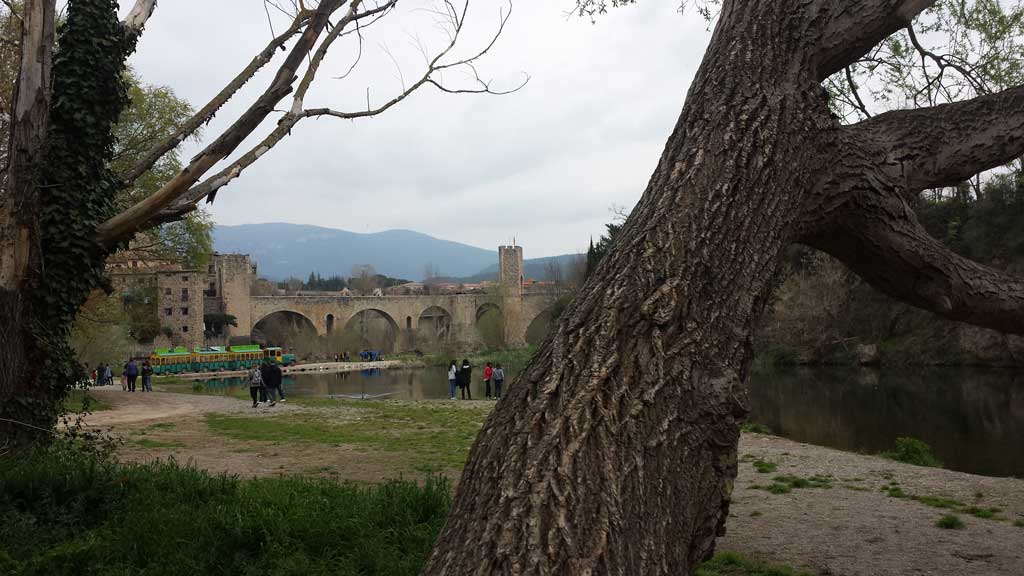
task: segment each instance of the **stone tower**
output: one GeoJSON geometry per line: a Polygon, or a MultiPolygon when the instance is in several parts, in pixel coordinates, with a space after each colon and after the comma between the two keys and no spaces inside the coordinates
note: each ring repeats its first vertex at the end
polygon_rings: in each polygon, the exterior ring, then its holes
{"type": "Polygon", "coordinates": [[[498,284],[502,301],[501,307],[503,318],[505,343],[509,346],[525,346],[525,328],[522,324],[522,301],[524,277],[523,266],[523,250],[522,246],[499,246],[499,269],[498,284]]]}
{"type": "Polygon", "coordinates": [[[498,250],[499,254],[499,275],[498,282],[505,295],[518,297],[522,295],[523,277],[523,248],[520,246],[499,246],[498,250]]]}

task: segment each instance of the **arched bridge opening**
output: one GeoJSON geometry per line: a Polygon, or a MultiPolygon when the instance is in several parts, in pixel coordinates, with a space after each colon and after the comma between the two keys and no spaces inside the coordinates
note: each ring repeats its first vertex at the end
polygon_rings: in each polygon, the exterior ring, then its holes
{"type": "Polygon", "coordinates": [[[317,331],[313,321],[301,313],[289,310],[281,310],[268,314],[255,323],[251,332],[251,340],[255,343],[267,346],[281,346],[297,354],[301,357],[309,355],[316,350],[318,341],[317,331]]]}

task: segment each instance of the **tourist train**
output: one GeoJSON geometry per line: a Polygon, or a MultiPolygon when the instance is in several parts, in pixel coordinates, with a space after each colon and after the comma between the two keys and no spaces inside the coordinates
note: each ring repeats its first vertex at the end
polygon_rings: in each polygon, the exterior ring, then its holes
{"type": "Polygon", "coordinates": [[[156,349],[149,358],[154,374],[174,374],[194,372],[206,372],[236,370],[243,370],[261,364],[265,359],[274,364],[289,366],[296,362],[295,354],[284,354],[281,347],[272,347],[262,348],[258,345],[242,345],[226,347],[220,346],[204,348],[195,348],[191,351],[183,347],[171,349],[156,349]]]}

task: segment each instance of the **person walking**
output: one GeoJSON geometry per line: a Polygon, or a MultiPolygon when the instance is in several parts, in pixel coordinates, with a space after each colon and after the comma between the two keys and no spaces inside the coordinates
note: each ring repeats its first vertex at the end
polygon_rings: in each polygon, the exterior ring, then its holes
{"type": "Polygon", "coordinates": [[[491,399],[491,381],[493,374],[493,370],[492,365],[489,361],[485,366],[484,372],[485,394],[485,398],[489,400],[491,399]]]}
{"type": "Polygon", "coordinates": [[[98,365],[93,374],[94,382],[94,386],[101,386],[106,384],[105,375],[105,368],[102,362],[98,364],[98,365]]]}
{"type": "Polygon", "coordinates": [[[500,400],[502,391],[502,387],[505,379],[505,374],[501,364],[498,363],[493,373],[495,400],[500,400]]]}
{"type": "Polygon", "coordinates": [[[123,373],[127,381],[127,388],[129,392],[135,392],[136,382],[139,373],[138,368],[133,359],[129,359],[128,363],[125,365],[123,373]]]}
{"type": "Polygon", "coordinates": [[[250,394],[252,400],[252,407],[257,408],[261,391],[264,387],[260,366],[254,366],[249,369],[248,378],[250,394]]]}
{"type": "Polygon", "coordinates": [[[111,368],[109,364],[103,364],[104,368],[103,371],[104,385],[113,385],[113,377],[111,368]]]}
{"type": "Polygon", "coordinates": [[[272,394],[275,393],[280,402],[287,402],[283,389],[283,373],[281,367],[275,363],[271,363],[269,367],[269,375],[271,376],[270,385],[273,389],[272,394]]]}
{"type": "Polygon", "coordinates": [[[456,398],[457,374],[458,370],[456,365],[456,361],[452,360],[449,367],[448,372],[448,377],[450,388],[450,400],[455,400],[456,398]]]}
{"type": "Polygon", "coordinates": [[[148,360],[143,362],[141,371],[142,381],[142,392],[152,392],[152,381],[153,369],[148,360]]]}
{"type": "Polygon", "coordinates": [[[461,391],[461,398],[464,400],[472,400],[471,393],[471,377],[472,369],[468,359],[464,359],[461,367],[458,373],[459,384],[461,391]]]}
{"type": "Polygon", "coordinates": [[[269,400],[269,406],[276,406],[276,390],[273,385],[273,376],[269,359],[264,359],[263,363],[259,367],[263,383],[263,387],[261,389],[261,401],[265,402],[269,400]]]}

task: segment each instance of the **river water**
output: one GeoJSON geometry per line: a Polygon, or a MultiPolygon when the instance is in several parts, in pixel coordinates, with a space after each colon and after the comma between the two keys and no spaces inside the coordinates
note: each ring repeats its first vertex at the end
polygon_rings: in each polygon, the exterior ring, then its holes
{"type": "MultiPolygon", "coordinates": [[[[985,475],[1024,477],[1024,376],[1008,370],[956,369],[913,370],[835,369],[814,368],[756,372],[750,382],[751,421],[768,427],[776,434],[802,442],[844,449],[875,453],[891,448],[896,437],[915,437],[931,445],[937,457],[950,469],[985,475]]],[[[355,372],[299,374],[285,377],[286,394],[309,397],[325,397],[409,399],[443,399],[449,397],[446,369],[440,367],[420,369],[398,369],[355,372]]],[[[209,380],[209,389],[226,389],[244,385],[237,379],[209,380]]],[[[483,398],[483,384],[476,374],[472,390],[474,400],[483,398]]]]}

